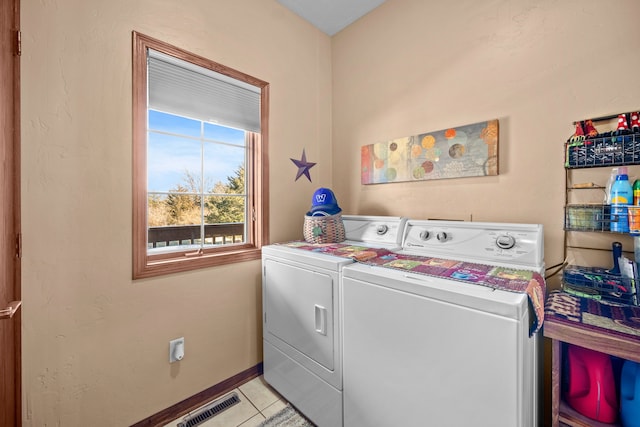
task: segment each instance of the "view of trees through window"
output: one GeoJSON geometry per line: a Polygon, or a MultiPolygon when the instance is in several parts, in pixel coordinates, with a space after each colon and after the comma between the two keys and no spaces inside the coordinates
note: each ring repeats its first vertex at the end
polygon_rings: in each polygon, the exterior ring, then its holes
{"type": "Polygon", "coordinates": [[[245,162],[246,154],[246,131],[236,129],[149,109],[148,128],[148,165],[147,222],[149,228],[175,226],[198,226],[222,224],[241,224],[245,222],[246,214],[245,162]]]}
{"type": "Polygon", "coordinates": [[[165,196],[158,193],[149,193],[148,202],[148,221],[149,227],[172,225],[196,225],[201,223],[203,215],[205,224],[228,223],[243,223],[245,219],[244,187],[245,177],[245,169],[243,165],[236,170],[234,175],[227,177],[226,183],[218,181],[208,191],[211,195],[203,196],[199,194],[199,181],[193,173],[185,171],[184,182],[171,189],[165,196]]]}

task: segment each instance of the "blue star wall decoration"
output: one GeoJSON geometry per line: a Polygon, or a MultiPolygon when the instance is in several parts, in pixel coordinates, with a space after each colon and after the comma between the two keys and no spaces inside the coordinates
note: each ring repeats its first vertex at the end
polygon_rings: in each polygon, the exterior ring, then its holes
{"type": "Polygon", "coordinates": [[[312,167],[316,165],[316,163],[308,162],[307,163],[306,156],[304,148],[302,154],[300,161],[292,158],[289,159],[298,167],[298,169],[295,179],[296,182],[304,174],[310,182],[312,182],[309,171],[312,167]]]}

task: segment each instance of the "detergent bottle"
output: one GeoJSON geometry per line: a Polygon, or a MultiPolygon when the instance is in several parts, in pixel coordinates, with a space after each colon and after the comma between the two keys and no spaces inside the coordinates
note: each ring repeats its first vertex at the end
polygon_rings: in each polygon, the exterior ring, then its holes
{"type": "Polygon", "coordinates": [[[640,364],[629,360],[625,360],[622,368],[620,384],[620,415],[622,423],[624,427],[640,427],[640,364]]]}
{"type": "Polygon", "coordinates": [[[618,417],[618,410],[619,406],[617,397],[615,377],[611,359],[609,355],[574,345],[567,345],[567,368],[566,376],[567,384],[564,397],[568,404],[575,410],[585,416],[603,423],[614,423],[618,417]]]}
{"type": "Polygon", "coordinates": [[[605,194],[604,203],[606,205],[611,205],[612,187],[615,181],[618,174],[618,168],[616,167],[617,168],[612,168],[610,174],[605,190],[605,194]]]}
{"type": "Polygon", "coordinates": [[[629,233],[628,212],[628,206],[632,204],[633,200],[633,190],[629,180],[626,167],[619,167],[615,180],[611,188],[611,217],[610,230],[614,232],[629,233]]]}

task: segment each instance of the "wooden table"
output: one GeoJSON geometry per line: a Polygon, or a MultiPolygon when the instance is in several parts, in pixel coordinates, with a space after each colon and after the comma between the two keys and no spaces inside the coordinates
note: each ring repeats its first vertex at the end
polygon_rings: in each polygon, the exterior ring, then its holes
{"type": "Polygon", "coordinates": [[[591,300],[575,297],[559,291],[553,291],[548,295],[545,307],[544,336],[552,339],[552,427],[564,425],[582,427],[620,426],[620,424],[607,424],[598,422],[579,414],[562,401],[560,385],[562,376],[562,355],[563,343],[568,343],[640,363],[640,307],[632,306],[614,307],[591,300]]]}

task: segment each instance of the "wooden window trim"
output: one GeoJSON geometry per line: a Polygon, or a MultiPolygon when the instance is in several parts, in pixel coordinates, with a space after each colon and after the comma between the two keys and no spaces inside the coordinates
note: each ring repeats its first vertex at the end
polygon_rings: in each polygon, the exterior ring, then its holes
{"type": "Polygon", "coordinates": [[[231,264],[261,258],[261,247],[267,243],[269,234],[268,159],[269,85],[268,83],[166,43],[134,31],[133,36],[133,221],[133,279],[139,279],[209,267],[231,264]],[[146,51],[150,48],[229,76],[261,88],[261,133],[259,137],[254,134],[252,143],[253,149],[247,170],[251,167],[250,182],[251,188],[249,192],[250,214],[247,218],[247,243],[194,251],[179,251],[166,254],[148,255],[147,248],[147,161],[146,154],[147,78],[146,51]]]}

